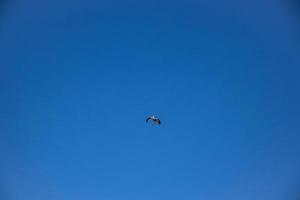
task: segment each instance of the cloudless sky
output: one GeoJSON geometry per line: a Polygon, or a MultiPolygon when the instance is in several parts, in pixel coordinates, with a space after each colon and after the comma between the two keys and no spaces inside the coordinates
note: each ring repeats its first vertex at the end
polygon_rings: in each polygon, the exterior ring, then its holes
{"type": "Polygon", "coordinates": [[[210,200],[297,200],[300,195],[300,39],[300,5],[295,1],[263,0],[243,1],[233,0],[138,1],[58,0],[17,0],[1,4],[0,30],[0,200],[210,200]],[[159,116],[163,122],[161,126],[146,124],[144,119],[151,114],[159,116]]]}

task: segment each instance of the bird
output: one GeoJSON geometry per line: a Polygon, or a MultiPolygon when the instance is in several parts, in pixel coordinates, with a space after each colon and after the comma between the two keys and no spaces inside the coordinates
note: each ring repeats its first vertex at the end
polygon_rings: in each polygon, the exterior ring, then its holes
{"type": "Polygon", "coordinates": [[[153,114],[152,116],[150,116],[146,119],[146,123],[150,120],[152,120],[155,124],[160,125],[161,124],[161,120],[157,117],[156,118],[153,114]]]}

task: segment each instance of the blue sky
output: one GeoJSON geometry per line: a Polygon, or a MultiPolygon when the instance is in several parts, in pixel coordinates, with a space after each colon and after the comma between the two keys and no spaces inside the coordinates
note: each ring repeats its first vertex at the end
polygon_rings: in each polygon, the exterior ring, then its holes
{"type": "Polygon", "coordinates": [[[299,124],[300,114],[300,62],[299,49],[300,43],[299,10],[300,6],[289,2],[263,0],[249,1],[122,1],[115,0],[108,2],[92,0],[81,1],[59,0],[20,0],[2,6],[0,25],[0,150],[0,198],[10,200],[100,200],[200,200],[254,200],[280,200],[295,199],[299,198],[300,174],[300,128],[299,124]],[[145,118],[151,114],[157,114],[164,123],[159,127],[145,124],[145,118]]]}

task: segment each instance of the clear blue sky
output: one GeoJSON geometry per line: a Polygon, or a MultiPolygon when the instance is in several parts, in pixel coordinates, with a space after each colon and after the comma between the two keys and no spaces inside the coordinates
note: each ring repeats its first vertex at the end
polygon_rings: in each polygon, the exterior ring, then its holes
{"type": "Polygon", "coordinates": [[[233,0],[229,1],[213,0],[158,1],[38,0],[17,0],[13,3],[1,4],[0,34],[0,200],[230,200],[298,200],[300,184],[300,48],[299,4],[294,5],[293,1],[255,0],[233,0]],[[157,114],[164,123],[159,127],[145,124],[145,118],[150,114],[157,114]]]}

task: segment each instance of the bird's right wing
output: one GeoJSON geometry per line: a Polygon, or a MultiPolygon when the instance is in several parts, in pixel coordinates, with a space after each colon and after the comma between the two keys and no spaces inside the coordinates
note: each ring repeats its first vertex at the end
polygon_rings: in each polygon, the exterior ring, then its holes
{"type": "Polygon", "coordinates": [[[161,125],[161,120],[159,119],[157,119],[157,124],[160,125],[161,125]]]}

